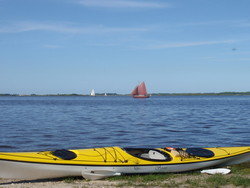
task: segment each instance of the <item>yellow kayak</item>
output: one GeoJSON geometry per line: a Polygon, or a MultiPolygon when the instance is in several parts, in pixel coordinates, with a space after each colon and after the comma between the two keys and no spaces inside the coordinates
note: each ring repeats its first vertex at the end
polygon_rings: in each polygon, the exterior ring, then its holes
{"type": "Polygon", "coordinates": [[[78,176],[82,176],[86,179],[99,179],[107,177],[125,174],[152,173],[162,173],[181,172],[207,168],[217,166],[224,166],[242,163],[250,161],[250,146],[246,146],[244,147],[226,147],[204,148],[131,148],[109,147],[73,150],[62,150],[35,152],[0,153],[0,178],[40,179],[61,177],[78,176]]]}

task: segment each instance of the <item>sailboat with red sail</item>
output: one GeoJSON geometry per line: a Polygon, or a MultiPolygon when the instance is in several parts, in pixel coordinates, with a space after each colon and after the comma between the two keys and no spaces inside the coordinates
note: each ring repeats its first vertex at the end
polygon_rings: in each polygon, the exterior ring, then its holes
{"type": "Polygon", "coordinates": [[[146,87],[145,82],[140,83],[139,85],[135,87],[131,94],[132,97],[137,98],[149,98],[149,94],[148,96],[146,87]]]}

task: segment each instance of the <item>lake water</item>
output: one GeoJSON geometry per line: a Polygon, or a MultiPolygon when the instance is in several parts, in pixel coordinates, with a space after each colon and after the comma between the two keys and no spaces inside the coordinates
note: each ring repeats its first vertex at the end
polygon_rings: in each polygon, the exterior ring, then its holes
{"type": "Polygon", "coordinates": [[[152,97],[148,99],[136,99],[126,96],[88,97],[80,96],[67,96],[45,97],[31,96],[29,97],[0,97],[0,151],[27,151],[65,149],[71,149],[108,146],[137,147],[164,147],[168,146],[177,147],[205,147],[228,146],[243,146],[250,145],[250,96],[176,96],[152,97]]]}

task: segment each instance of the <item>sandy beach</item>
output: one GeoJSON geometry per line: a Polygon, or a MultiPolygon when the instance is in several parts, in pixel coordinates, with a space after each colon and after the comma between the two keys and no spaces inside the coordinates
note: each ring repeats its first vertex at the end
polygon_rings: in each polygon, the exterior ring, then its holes
{"type": "MultiPolygon", "coordinates": [[[[6,179],[0,179],[0,188],[43,188],[47,187],[52,188],[59,188],[57,187],[64,188],[112,188],[121,187],[132,188],[145,187],[143,186],[125,186],[127,185],[122,186],[123,182],[124,181],[118,181],[100,180],[90,181],[82,179],[79,178],[71,182],[64,181],[66,180],[64,179],[56,179],[36,180],[27,181],[29,180],[6,179]]],[[[183,178],[178,178],[179,180],[177,181],[182,181],[188,179],[185,177],[181,177],[183,178]]],[[[151,187],[153,186],[148,186],[151,187]]]]}
{"type": "MultiPolygon", "coordinates": [[[[128,188],[149,187],[159,188],[162,187],[176,187],[180,188],[195,187],[206,187],[210,185],[206,183],[208,179],[218,176],[219,175],[197,174],[192,175],[188,174],[177,174],[170,177],[166,177],[165,179],[161,179],[161,181],[157,180],[153,180],[149,182],[142,182],[137,179],[111,180],[107,179],[101,180],[89,181],[84,179],[80,177],[76,178],[63,178],[55,179],[33,180],[29,180],[7,179],[0,179],[0,188],[46,188],[44,187],[55,188],[59,187],[62,188],[111,188],[124,187],[128,188]]],[[[228,183],[217,187],[226,188],[233,188],[246,187],[242,186],[233,185],[232,183],[228,183]]],[[[231,179],[235,177],[235,174],[230,174],[226,175],[222,175],[222,179],[231,179]]],[[[250,180],[250,175],[244,175],[240,177],[250,180]]]]}
{"type": "Polygon", "coordinates": [[[0,188],[4,187],[15,188],[39,188],[48,187],[52,188],[56,188],[58,187],[63,188],[89,187],[95,188],[108,187],[116,187],[117,182],[112,182],[105,180],[88,181],[83,179],[79,179],[81,178],[77,179],[76,179],[71,182],[68,182],[64,179],[56,179],[36,180],[27,180],[7,179],[0,179],[0,188]]]}

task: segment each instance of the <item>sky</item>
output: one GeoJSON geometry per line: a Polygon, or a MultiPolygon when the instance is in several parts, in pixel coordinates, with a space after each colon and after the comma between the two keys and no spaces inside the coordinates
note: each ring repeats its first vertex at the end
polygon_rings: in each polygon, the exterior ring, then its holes
{"type": "Polygon", "coordinates": [[[0,0],[0,93],[23,94],[89,94],[93,88],[98,93],[110,93],[129,94],[138,83],[145,81],[149,93],[198,93],[231,91],[240,92],[250,91],[250,0],[244,0],[95,0],[0,0]]]}

